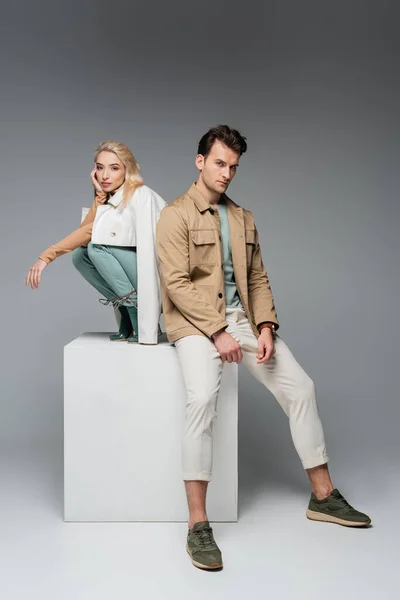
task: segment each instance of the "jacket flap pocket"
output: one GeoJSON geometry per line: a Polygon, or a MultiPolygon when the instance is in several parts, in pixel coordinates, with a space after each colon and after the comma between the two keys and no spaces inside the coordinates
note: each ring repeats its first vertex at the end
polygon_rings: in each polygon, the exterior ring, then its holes
{"type": "Polygon", "coordinates": [[[254,229],[250,230],[245,229],[245,239],[246,243],[253,244],[255,244],[255,231],[254,229]]]}
{"type": "Polygon", "coordinates": [[[194,244],[197,245],[214,244],[215,242],[215,238],[214,231],[212,230],[196,230],[191,232],[191,238],[194,244]]]}

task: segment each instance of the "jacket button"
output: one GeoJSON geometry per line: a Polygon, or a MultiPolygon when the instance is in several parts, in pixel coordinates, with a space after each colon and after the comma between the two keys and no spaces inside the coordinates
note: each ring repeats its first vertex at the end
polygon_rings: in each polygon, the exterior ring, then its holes
{"type": "Polygon", "coordinates": [[[111,232],[110,235],[114,237],[116,234],[115,232],[111,232]]]}
{"type": "Polygon", "coordinates": [[[220,292],[218,295],[219,298],[222,298],[223,296],[222,292],[221,294],[220,292]]]}

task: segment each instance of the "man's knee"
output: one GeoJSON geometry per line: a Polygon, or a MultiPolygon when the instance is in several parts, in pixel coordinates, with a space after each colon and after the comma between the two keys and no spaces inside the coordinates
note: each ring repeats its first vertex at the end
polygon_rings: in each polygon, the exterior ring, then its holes
{"type": "Polygon", "coordinates": [[[300,403],[305,403],[314,402],[316,393],[314,381],[306,374],[301,381],[298,386],[298,392],[297,396],[300,403]]]}
{"type": "Polygon", "coordinates": [[[187,398],[186,407],[188,411],[201,415],[199,414],[209,413],[213,419],[215,415],[216,397],[215,393],[204,390],[204,391],[189,394],[187,398]]]}
{"type": "Polygon", "coordinates": [[[315,396],[315,384],[313,380],[307,375],[304,381],[301,386],[306,396],[315,396]]]}

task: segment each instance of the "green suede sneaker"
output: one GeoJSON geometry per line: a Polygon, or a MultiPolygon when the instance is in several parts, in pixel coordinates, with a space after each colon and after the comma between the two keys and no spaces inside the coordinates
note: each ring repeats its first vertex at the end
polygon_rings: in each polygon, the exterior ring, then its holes
{"type": "Polygon", "coordinates": [[[351,506],[340,493],[337,489],[334,489],[328,497],[322,500],[317,499],[312,492],[306,515],[308,519],[319,521],[329,522],[352,527],[363,527],[367,526],[371,523],[371,519],[365,514],[358,511],[351,506]]]}
{"type": "Polygon", "coordinates": [[[211,570],[220,569],[223,567],[221,551],[219,549],[214,539],[212,528],[209,525],[209,521],[203,521],[195,524],[188,532],[186,549],[192,560],[193,565],[201,569],[211,570]]]}

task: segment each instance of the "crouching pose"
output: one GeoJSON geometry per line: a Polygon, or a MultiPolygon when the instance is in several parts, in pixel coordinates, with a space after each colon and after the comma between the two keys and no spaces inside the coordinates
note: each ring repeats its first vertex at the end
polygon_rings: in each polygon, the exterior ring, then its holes
{"type": "Polygon", "coordinates": [[[94,201],[78,229],[43,252],[29,270],[26,281],[33,289],[39,286],[43,270],[57,257],[72,251],[73,264],[81,274],[104,298],[99,300],[105,304],[112,304],[120,313],[120,324],[118,333],[111,335],[110,340],[157,344],[161,304],[159,275],[155,246],[156,224],[165,202],[158,194],[144,184],[137,161],[131,151],[124,144],[114,141],[108,141],[100,144],[95,153],[95,163],[91,178],[95,193],[94,201]]]}

